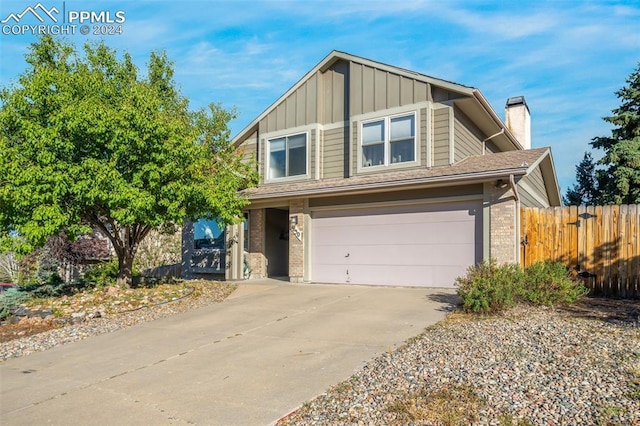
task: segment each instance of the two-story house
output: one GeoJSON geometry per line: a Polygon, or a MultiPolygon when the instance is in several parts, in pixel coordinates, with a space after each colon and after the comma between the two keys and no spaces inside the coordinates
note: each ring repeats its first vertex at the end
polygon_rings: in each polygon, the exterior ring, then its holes
{"type": "MultiPolygon", "coordinates": [[[[448,287],[471,265],[491,257],[500,262],[519,262],[519,206],[557,206],[561,201],[550,148],[531,149],[529,111],[523,96],[508,99],[504,123],[479,90],[334,50],[235,137],[232,142],[248,158],[258,159],[260,185],[245,192],[251,203],[246,212],[245,224],[227,227],[225,247],[220,248],[216,269],[225,270],[227,279],[286,277],[293,282],[338,283],[448,287]]],[[[185,232],[185,263],[190,273],[216,272],[194,248],[200,223],[185,232]]]]}

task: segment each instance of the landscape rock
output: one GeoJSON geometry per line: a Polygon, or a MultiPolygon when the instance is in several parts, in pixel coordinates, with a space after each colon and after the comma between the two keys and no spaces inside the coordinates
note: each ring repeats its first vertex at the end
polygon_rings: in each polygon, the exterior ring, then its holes
{"type": "Polygon", "coordinates": [[[427,330],[420,336],[394,352],[382,354],[346,381],[336,385],[283,420],[278,425],[374,424],[397,425],[411,424],[438,425],[451,413],[450,408],[470,397],[456,397],[455,391],[472,389],[481,407],[476,413],[464,412],[469,417],[443,424],[465,424],[484,425],[521,424],[568,425],[605,424],[618,425],[640,425],[640,395],[634,381],[640,382],[640,329],[633,318],[613,323],[603,319],[589,319],[544,307],[518,307],[501,316],[478,318],[450,318],[427,330]],[[439,392],[447,395],[446,403],[435,407],[427,405],[439,392]],[[433,417],[433,410],[444,410],[440,417],[433,417]]]}

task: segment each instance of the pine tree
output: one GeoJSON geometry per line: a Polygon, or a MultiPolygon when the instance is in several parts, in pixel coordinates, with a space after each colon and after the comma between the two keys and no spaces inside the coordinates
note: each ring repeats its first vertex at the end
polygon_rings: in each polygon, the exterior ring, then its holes
{"type": "Polygon", "coordinates": [[[600,203],[600,194],[596,177],[595,163],[590,152],[585,152],[583,159],[576,167],[576,177],[577,183],[571,188],[567,190],[564,199],[565,205],[595,205],[600,203]]]}
{"type": "Polygon", "coordinates": [[[637,68],[626,80],[627,85],[615,93],[622,101],[621,106],[612,110],[613,115],[603,119],[616,126],[612,131],[611,137],[596,137],[590,142],[593,148],[604,150],[605,156],[597,163],[605,167],[596,171],[601,204],[636,204],[640,203],[640,62],[637,68]]]}

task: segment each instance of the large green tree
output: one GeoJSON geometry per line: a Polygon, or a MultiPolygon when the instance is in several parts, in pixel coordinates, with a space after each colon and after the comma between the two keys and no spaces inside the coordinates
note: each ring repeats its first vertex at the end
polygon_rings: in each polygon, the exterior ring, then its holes
{"type": "Polygon", "coordinates": [[[128,54],[120,56],[103,44],[85,45],[82,52],[67,43],[45,36],[30,46],[26,59],[29,67],[19,78],[17,84],[1,89],[0,98],[0,238],[15,240],[18,234],[23,244],[30,248],[43,245],[49,237],[63,231],[72,238],[96,226],[111,240],[119,261],[118,283],[130,285],[134,257],[140,243],[151,230],[166,224],[180,224],[186,219],[217,217],[228,223],[237,221],[247,201],[237,191],[253,184],[256,175],[251,165],[244,164],[229,142],[228,122],[234,114],[213,103],[208,109],[190,111],[187,99],[179,92],[173,79],[173,65],[163,53],[150,53],[146,75],[141,75],[128,54]]]}
{"type": "MultiPolygon", "coordinates": [[[[597,200],[598,204],[640,204],[640,62],[636,69],[630,74],[626,80],[627,85],[615,93],[621,101],[621,106],[612,110],[613,115],[602,118],[614,126],[610,136],[595,137],[591,142],[592,147],[604,151],[604,155],[596,164],[600,166],[595,169],[598,195],[597,200]]],[[[578,170],[578,179],[581,173],[588,174],[589,170],[578,170]]],[[[585,167],[591,167],[587,163],[585,167]]]]}

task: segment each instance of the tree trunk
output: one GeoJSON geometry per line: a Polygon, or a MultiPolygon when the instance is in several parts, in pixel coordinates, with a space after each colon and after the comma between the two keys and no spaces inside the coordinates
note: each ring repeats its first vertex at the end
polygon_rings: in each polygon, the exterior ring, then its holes
{"type": "Polygon", "coordinates": [[[116,221],[110,218],[97,215],[92,215],[88,221],[98,227],[110,240],[117,255],[119,264],[118,268],[117,285],[123,287],[129,288],[132,284],[133,263],[140,243],[153,228],[151,226],[142,224],[136,224],[122,227],[118,225],[116,221]]]}
{"type": "Polygon", "coordinates": [[[130,288],[132,283],[132,279],[133,265],[134,255],[131,250],[123,250],[122,256],[118,256],[119,264],[117,280],[117,285],[126,288],[130,288]]]}

